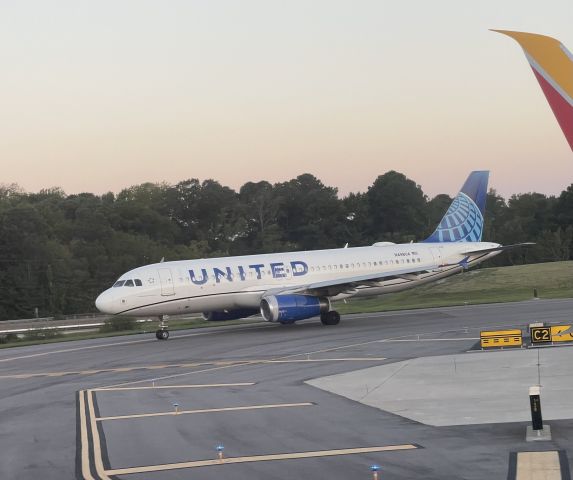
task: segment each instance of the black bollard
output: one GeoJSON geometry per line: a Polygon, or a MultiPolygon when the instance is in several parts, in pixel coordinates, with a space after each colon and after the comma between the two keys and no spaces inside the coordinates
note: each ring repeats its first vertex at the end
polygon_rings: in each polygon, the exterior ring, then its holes
{"type": "Polygon", "coordinates": [[[531,411],[532,424],[532,428],[534,431],[543,430],[543,422],[541,409],[540,396],[540,386],[533,386],[529,388],[530,405],[531,411]]]}

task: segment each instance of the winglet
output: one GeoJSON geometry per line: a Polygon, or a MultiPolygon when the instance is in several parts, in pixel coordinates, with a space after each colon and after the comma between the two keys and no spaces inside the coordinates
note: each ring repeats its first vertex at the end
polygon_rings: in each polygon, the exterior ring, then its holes
{"type": "Polygon", "coordinates": [[[572,150],[573,150],[573,54],[562,44],[552,37],[531,33],[502,30],[491,30],[511,37],[517,41],[523,49],[533,71],[572,150]]]}

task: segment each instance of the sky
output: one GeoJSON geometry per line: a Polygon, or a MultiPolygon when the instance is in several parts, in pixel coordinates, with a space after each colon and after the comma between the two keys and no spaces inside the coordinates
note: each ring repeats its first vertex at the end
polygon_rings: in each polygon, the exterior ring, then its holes
{"type": "Polygon", "coordinates": [[[455,194],[471,170],[490,169],[490,185],[504,196],[533,191],[555,195],[573,183],[573,156],[519,46],[512,39],[487,30],[492,28],[533,32],[553,36],[573,51],[573,2],[569,0],[392,1],[380,0],[126,0],[14,1],[0,0],[0,58],[2,65],[0,88],[0,184],[16,183],[29,192],[59,186],[67,193],[118,191],[141,182],[177,182],[189,178],[214,179],[237,190],[246,181],[284,181],[306,172],[339,189],[340,196],[368,189],[378,175],[397,169],[421,185],[426,195],[455,194]]]}

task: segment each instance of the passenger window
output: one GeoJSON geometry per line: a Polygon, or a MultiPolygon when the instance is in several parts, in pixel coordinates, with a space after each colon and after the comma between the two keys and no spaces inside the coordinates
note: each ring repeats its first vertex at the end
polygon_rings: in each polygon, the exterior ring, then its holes
{"type": "Polygon", "coordinates": [[[142,283],[140,279],[135,279],[134,281],[136,286],[142,286],[142,283]]]}
{"type": "Polygon", "coordinates": [[[377,266],[377,262],[373,262],[374,266],[377,266]]]}
{"type": "Polygon", "coordinates": [[[125,282],[124,286],[129,287],[133,287],[134,285],[134,284],[133,280],[130,279],[126,281],[125,282]]]}
{"type": "Polygon", "coordinates": [[[121,280],[123,281],[117,281],[113,286],[113,288],[120,287],[124,285],[125,281],[121,280]]]}

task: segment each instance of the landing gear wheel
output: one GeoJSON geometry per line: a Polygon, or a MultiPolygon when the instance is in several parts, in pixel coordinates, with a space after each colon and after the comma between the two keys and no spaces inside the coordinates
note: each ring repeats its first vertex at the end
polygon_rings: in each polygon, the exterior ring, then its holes
{"type": "Polygon", "coordinates": [[[331,310],[333,311],[326,312],[321,314],[321,321],[323,325],[337,325],[340,321],[340,315],[337,311],[331,310]]]}
{"type": "Polygon", "coordinates": [[[161,330],[161,329],[156,331],[156,338],[159,340],[167,340],[169,337],[169,331],[167,330],[161,330]]]}
{"type": "Polygon", "coordinates": [[[168,324],[167,320],[168,316],[164,315],[160,315],[159,318],[159,328],[156,332],[156,338],[159,340],[167,340],[169,337],[168,324]]]}

